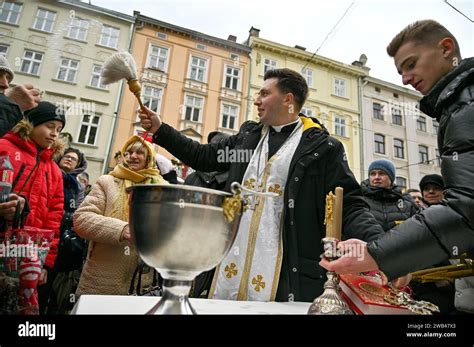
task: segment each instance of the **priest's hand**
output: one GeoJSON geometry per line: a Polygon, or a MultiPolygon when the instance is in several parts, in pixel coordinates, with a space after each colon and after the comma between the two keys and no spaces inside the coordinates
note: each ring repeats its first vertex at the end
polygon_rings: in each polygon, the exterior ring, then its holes
{"type": "Polygon", "coordinates": [[[334,271],[339,274],[343,274],[350,273],[355,274],[368,271],[378,270],[378,265],[368,252],[366,242],[356,239],[350,239],[345,241],[339,242],[337,246],[338,250],[338,254],[342,254],[339,259],[331,262],[324,258],[320,261],[319,265],[330,271],[334,271]]]}
{"type": "Polygon", "coordinates": [[[407,275],[400,277],[390,282],[397,288],[402,288],[408,285],[410,282],[412,278],[411,274],[407,274],[407,275]]]}
{"type": "Polygon", "coordinates": [[[146,107],[145,107],[140,110],[139,116],[141,123],[142,128],[149,132],[154,134],[159,128],[161,126],[162,122],[159,116],[154,112],[148,108],[146,107]]]}

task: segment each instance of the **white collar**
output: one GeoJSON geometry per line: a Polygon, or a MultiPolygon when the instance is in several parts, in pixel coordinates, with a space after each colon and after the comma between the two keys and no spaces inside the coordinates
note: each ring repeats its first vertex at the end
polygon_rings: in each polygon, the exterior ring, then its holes
{"type": "Polygon", "coordinates": [[[296,120],[289,123],[277,126],[271,126],[275,131],[279,133],[280,131],[281,133],[282,128],[289,125],[294,124],[300,121],[299,116],[296,120]]]}

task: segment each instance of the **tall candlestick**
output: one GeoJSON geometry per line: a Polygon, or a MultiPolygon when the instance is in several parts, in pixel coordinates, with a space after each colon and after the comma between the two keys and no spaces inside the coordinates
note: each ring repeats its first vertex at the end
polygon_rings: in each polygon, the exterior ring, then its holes
{"type": "Polygon", "coordinates": [[[325,218],[324,223],[326,227],[326,237],[328,238],[332,238],[334,233],[334,217],[333,213],[334,203],[334,196],[332,192],[328,192],[330,193],[326,195],[325,218]]]}
{"type": "Polygon", "coordinates": [[[337,240],[341,240],[342,221],[343,203],[343,188],[341,187],[336,187],[335,190],[335,195],[334,200],[335,198],[334,209],[334,220],[333,237],[337,239],[337,240]]]}

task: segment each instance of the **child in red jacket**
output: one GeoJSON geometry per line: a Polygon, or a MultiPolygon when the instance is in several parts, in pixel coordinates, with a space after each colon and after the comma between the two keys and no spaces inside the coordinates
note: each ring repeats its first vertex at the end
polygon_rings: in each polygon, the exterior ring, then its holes
{"type": "Polygon", "coordinates": [[[59,240],[59,229],[63,214],[63,183],[61,171],[53,159],[54,155],[61,155],[62,148],[64,147],[59,139],[59,135],[65,124],[65,116],[63,110],[51,103],[43,101],[35,108],[25,112],[25,119],[16,125],[10,132],[0,139],[0,149],[8,152],[14,171],[14,181],[10,201],[0,205],[0,216],[10,220],[13,218],[13,212],[20,194],[28,200],[30,211],[24,225],[44,229],[54,230],[54,237],[39,279],[39,285],[47,282],[47,270],[53,268],[56,257],[59,240]]]}

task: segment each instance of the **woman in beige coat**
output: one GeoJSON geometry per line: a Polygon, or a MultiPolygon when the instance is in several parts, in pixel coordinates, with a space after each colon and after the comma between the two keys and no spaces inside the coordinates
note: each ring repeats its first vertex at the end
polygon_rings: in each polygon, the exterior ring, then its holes
{"type": "MultiPolygon", "coordinates": [[[[89,245],[87,259],[83,269],[76,293],[77,297],[83,294],[114,295],[127,295],[129,289],[133,273],[138,265],[139,257],[130,235],[128,220],[128,195],[124,189],[135,184],[161,183],[166,184],[155,164],[155,152],[151,143],[141,140],[138,136],[134,136],[127,141],[122,150],[123,164],[119,164],[107,175],[101,176],[89,194],[74,215],[74,224],[77,234],[89,241],[89,245]]],[[[146,277],[144,274],[143,285],[151,284],[152,270],[146,277]]]]}

